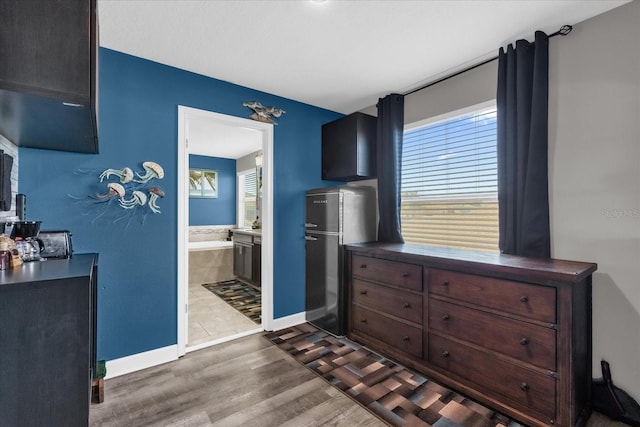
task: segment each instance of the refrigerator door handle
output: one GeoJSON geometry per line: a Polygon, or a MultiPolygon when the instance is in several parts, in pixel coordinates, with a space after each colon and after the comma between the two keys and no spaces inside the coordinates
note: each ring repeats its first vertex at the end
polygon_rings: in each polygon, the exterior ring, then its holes
{"type": "Polygon", "coordinates": [[[305,223],[305,228],[317,228],[318,226],[317,224],[311,223],[305,223]]]}
{"type": "Polygon", "coordinates": [[[318,238],[306,235],[305,236],[305,240],[310,241],[314,241],[318,240],[318,238]]]}

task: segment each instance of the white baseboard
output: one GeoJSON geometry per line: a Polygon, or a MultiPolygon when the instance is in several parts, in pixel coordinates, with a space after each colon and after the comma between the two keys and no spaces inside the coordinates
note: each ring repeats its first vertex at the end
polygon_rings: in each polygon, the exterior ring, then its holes
{"type": "Polygon", "coordinates": [[[177,360],[177,344],[169,346],[108,361],[106,361],[106,379],[112,378],[172,361],[177,360]]]}
{"type": "Polygon", "coordinates": [[[191,352],[210,347],[212,346],[230,341],[254,334],[263,332],[263,328],[257,328],[255,329],[239,333],[231,336],[225,337],[204,343],[188,347],[185,349],[186,353],[191,352]]]}
{"type": "Polygon", "coordinates": [[[275,331],[289,327],[298,325],[306,322],[305,312],[301,312],[295,314],[275,319],[273,321],[270,326],[269,331],[275,331]]]}
{"type": "MultiPolygon", "coordinates": [[[[109,379],[165,363],[173,361],[178,359],[177,352],[177,344],[112,360],[106,362],[106,368],[107,374],[105,379],[109,379]]],[[[291,315],[274,319],[270,326],[269,331],[274,331],[301,324],[306,322],[305,311],[291,315]]],[[[256,333],[256,331],[250,331],[245,335],[256,333]]],[[[193,351],[199,348],[191,348],[187,351],[193,351]]],[[[209,343],[200,347],[203,348],[213,343],[209,343]]],[[[227,340],[221,340],[214,345],[227,340]]],[[[238,338],[241,336],[235,336],[232,338],[238,338]]]]}

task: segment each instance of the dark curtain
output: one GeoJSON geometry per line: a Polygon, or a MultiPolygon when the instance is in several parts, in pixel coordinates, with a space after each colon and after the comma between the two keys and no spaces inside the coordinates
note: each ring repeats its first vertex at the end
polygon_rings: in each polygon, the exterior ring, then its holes
{"type": "Polygon", "coordinates": [[[515,49],[509,44],[506,53],[502,47],[499,54],[497,101],[497,141],[499,217],[499,246],[502,253],[541,258],[550,258],[550,236],[548,190],[548,36],[538,30],[535,34],[535,43],[530,43],[525,40],[517,40],[515,49]]]}
{"type": "Polygon", "coordinates": [[[377,118],[377,168],[378,190],[379,221],[378,230],[378,242],[404,243],[401,232],[400,209],[401,200],[400,194],[402,144],[404,124],[404,95],[391,94],[379,100],[377,106],[378,113],[377,118]]]}

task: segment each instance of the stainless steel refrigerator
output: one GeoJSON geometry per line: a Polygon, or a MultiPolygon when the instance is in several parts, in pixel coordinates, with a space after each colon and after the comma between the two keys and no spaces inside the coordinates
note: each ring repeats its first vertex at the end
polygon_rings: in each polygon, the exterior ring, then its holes
{"type": "Polygon", "coordinates": [[[305,310],[307,321],[336,336],[346,335],[347,325],[347,303],[346,274],[344,262],[344,244],[376,240],[376,229],[377,217],[375,192],[373,188],[364,186],[360,187],[342,186],[308,190],[306,197],[306,218],[305,222],[306,260],[305,272],[306,284],[305,310]]]}

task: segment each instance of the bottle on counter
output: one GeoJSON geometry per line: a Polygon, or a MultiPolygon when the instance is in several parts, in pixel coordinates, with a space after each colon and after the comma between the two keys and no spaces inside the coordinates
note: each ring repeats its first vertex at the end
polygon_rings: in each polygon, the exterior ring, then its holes
{"type": "Polygon", "coordinates": [[[12,268],[12,255],[8,243],[4,242],[0,242],[0,270],[6,270],[12,268]]]}

